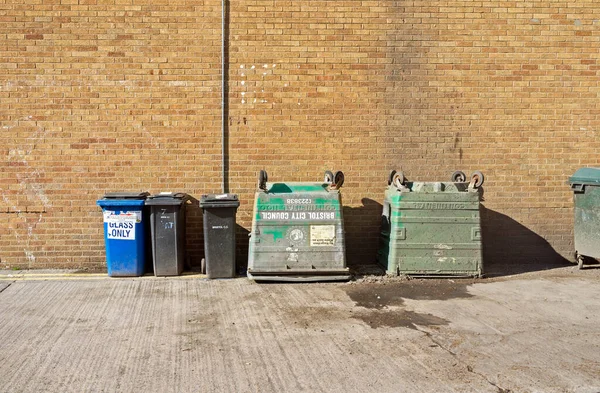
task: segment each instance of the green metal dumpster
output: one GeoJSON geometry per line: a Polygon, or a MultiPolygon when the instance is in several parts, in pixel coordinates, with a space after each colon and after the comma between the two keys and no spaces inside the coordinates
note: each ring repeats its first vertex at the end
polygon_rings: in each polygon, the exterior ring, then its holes
{"type": "Polygon", "coordinates": [[[378,261],[386,270],[388,274],[397,275],[401,274],[417,276],[482,276],[483,270],[480,213],[481,186],[483,182],[483,174],[476,172],[472,175],[471,181],[467,182],[463,172],[454,172],[451,182],[410,182],[405,179],[403,174],[392,171],[389,179],[384,201],[378,261]]]}
{"type": "Polygon", "coordinates": [[[341,194],[339,190],[343,182],[343,173],[339,172],[334,175],[327,170],[324,182],[293,182],[267,183],[267,173],[262,170],[259,179],[259,189],[255,195],[252,229],[249,246],[248,277],[258,281],[328,281],[349,279],[349,272],[346,266],[341,194]]]}
{"type": "Polygon", "coordinates": [[[600,258],[600,168],[588,168],[580,168],[570,177],[568,181],[574,193],[574,237],[575,255],[579,268],[582,268],[587,259],[592,258],[600,258]]]}

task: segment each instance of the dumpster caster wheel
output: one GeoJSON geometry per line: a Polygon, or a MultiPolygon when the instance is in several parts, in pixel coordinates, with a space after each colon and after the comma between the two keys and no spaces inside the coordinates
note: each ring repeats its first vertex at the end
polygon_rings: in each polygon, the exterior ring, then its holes
{"type": "Polygon", "coordinates": [[[332,172],[333,171],[326,170],[324,176],[324,182],[328,184],[333,184],[334,182],[334,176],[332,172]]]}
{"type": "Polygon", "coordinates": [[[464,172],[460,171],[455,171],[451,176],[451,182],[458,183],[464,183],[466,180],[466,176],[464,172]]]}
{"type": "Polygon", "coordinates": [[[403,173],[404,172],[398,172],[394,174],[392,182],[393,184],[396,188],[400,188],[405,185],[406,181],[406,179],[403,173]]]}
{"type": "Polygon", "coordinates": [[[577,253],[576,256],[578,258],[576,258],[579,270],[583,269],[583,265],[585,260],[585,256],[581,255],[577,253]]]}
{"type": "Polygon", "coordinates": [[[266,190],[266,184],[268,180],[268,176],[266,171],[264,170],[260,170],[258,180],[258,188],[262,190],[266,190]]]}
{"type": "Polygon", "coordinates": [[[478,188],[482,186],[484,182],[484,177],[483,173],[479,171],[476,171],[471,174],[471,182],[473,183],[475,188],[478,188]]]}
{"type": "Polygon", "coordinates": [[[388,185],[391,185],[393,182],[394,177],[396,173],[396,170],[391,170],[388,177],[388,185]]]}
{"type": "Polygon", "coordinates": [[[337,189],[341,188],[344,182],[345,177],[342,171],[336,171],[334,177],[334,182],[335,186],[337,189]]]}
{"type": "Polygon", "coordinates": [[[200,265],[201,274],[206,274],[206,263],[205,258],[202,258],[201,261],[201,267],[200,265]]]}

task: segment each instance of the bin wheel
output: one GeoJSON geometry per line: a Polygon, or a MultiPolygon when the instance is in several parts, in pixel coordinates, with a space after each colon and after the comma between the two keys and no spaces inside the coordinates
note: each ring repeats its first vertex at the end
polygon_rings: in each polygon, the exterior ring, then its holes
{"type": "Polygon", "coordinates": [[[586,257],[580,254],[576,253],[576,258],[579,270],[583,269],[584,262],[586,257]]]}
{"type": "Polygon", "coordinates": [[[266,189],[266,184],[268,180],[268,176],[266,171],[264,170],[260,170],[258,180],[258,188],[264,190],[266,189]]]}
{"type": "Polygon", "coordinates": [[[484,181],[484,177],[483,173],[479,171],[476,171],[471,174],[471,182],[473,182],[475,188],[477,188],[483,185],[484,181]]]}
{"type": "Polygon", "coordinates": [[[342,171],[336,171],[334,177],[334,183],[336,188],[341,188],[344,182],[345,177],[342,171]]]}
{"type": "Polygon", "coordinates": [[[205,258],[202,258],[201,261],[201,267],[200,265],[201,274],[206,274],[206,263],[205,258]]]}
{"type": "Polygon", "coordinates": [[[392,182],[393,184],[396,188],[400,188],[405,185],[406,181],[406,179],[403,173],[404,172],[398,172],[394,174],[392,182]]]}
{"type": "Polygon", "coordinates": [[[394,175],[396,174],[396,170],[391,170],[388,177],[388,185],[391,185],[393,181],[394,175]]]}
{"type": "Polygon", "coordinates": [[[451,178],[451,182],[458,183],[464,183],[466,180],[466,176],[464,172],[460,171],[456,171],[452,173],[451,178]]]}
{"type": "Polygon", "coordinates": [[[324,174],[324,182],[328,184],[333,184],[334,182],[334,176],[331,170],[326,170],[324,174]]]}

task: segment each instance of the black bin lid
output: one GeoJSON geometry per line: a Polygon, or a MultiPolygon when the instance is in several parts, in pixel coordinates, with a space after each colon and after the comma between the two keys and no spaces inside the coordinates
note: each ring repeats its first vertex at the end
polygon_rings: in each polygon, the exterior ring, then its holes
{"type": "Polygon", "coordinates": [[[235,207],[239,207],[240,203],[237,194],[206,194],[201,196],[200,207],[205,208],[216,208],[235,207]]]}
{"type": "Polygon", "coordinates": [[[150,194],[147,192],[112,192],[110,193],[106,193],[104,196],[105,199],[131,199],[142,200],[147,198],[150,194]]]}
{"type": "Polygon", "coordinates": [[[146,202],[146,205],[180,205],[184,203],[188,199],[188,195],[189,194],[185,193],[162,192],[149,197],[146,202]]]}

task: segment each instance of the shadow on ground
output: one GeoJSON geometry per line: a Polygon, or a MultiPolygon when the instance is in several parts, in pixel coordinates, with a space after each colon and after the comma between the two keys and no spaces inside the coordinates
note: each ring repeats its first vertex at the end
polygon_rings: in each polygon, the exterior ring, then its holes
{"type": "Polygon", "coordinates": [[[503,276],[573,266],[573,263],[566,259],[555,251],[549,243],[542,237],[508,216],[482,206],[481,211],[484,270],[486,276],[503,276]]]}
{"type": "MultiPolygon", "coordinates": [[[[506,215],[481,206],[481,219],[483,244],[482,249],[484,265],[484,274],[489,277],[505,276],[572,266],[574,264],[555,251],[549,243],[542,237],[528,228],[506,215]]],[[[363,198],[361,207],[344,207],[343,211],[346,234],[346,246],[347,264],[353,274],[357,277],[368,275],[381,275],[386,273],[376,262],[381,227],[385,222],[382,218],[382,204],[367,198],[363,198]]]]}

